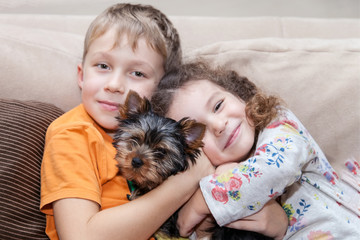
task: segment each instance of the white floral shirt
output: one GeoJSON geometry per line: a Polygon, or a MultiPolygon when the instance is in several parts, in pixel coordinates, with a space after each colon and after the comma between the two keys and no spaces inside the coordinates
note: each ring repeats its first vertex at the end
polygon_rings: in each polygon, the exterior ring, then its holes
{"type": "Polygon", "coordinates": [[[360,239],[360,192],[340,179],[317,144],[293,113],[284,108],[278,118],[271,123],[259,134],[255,154],[250,158],[240,163],[234,168],[220,175],[213,175],[203,178],[200,183],[201,190],[213,215],[220,226],[253,214],[258,211],[271,199],[279,197],[282,206],[289,218],[289,226],[285,239],[360,239]]]}

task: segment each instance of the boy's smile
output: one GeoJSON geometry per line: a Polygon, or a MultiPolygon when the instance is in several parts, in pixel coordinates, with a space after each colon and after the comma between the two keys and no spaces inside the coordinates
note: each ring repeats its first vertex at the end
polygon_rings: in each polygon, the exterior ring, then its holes
{"type": "Polygon", "coordinates": [[[115,102],[107,101],[99,101],[99,103],[104,110],[109,111],[118,111],[118,108],[120,104],[115,102]]]}
{"type": "Polygon", "coordinates": [[[189,117],[205,124],[207,128],[203,141],[205,145],[203,149],[213,165],[217,166],[224,163],[238,161],[242,160],[249,155],[254,142],[255,133],[255,129],[246,116],[245,111],[245,103],[239,98],[215,84],[207,80],[194,80],[187,83],[174,94],[174,98],[170,108],[168,116],[178,120],[184,117],[189,117]]]}
{"type": "Polygon", "coordinates": [[[139,93],[140,96],[144,96],[150,98],[153,91],[164,73],[163,65],[164,61],[163,57],[151,48],[147,43],[145,39],[141,38],[137,41],[136,48],[133,48],[129,42],[126,34],[119,40],[117,45],[115,45],[115,30],[110,30],[103,35],[92,42],[83,64],[78,66],[78,83],[82,91],[82,101],[89,115],[102,127],[109,130],[114,130],[117,126],[117,122],[115,118],[118,114],[118,106],[124,103],[127,92],[131,89],[139,93]]]}

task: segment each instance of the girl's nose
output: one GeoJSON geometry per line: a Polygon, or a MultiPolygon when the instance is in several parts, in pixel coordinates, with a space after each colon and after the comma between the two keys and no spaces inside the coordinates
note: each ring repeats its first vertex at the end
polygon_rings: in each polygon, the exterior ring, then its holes
{"type": "Polygon", "coordinates": [[[215,136],[220,136],[224,132],[226,128],[227,122],[225,119],[218,118],[214,118],[212,122],[213,129],[215,136]]]}

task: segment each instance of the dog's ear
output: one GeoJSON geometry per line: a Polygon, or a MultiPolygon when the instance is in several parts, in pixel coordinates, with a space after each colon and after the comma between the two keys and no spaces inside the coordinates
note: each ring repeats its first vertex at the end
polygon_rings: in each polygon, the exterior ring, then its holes
{"type": "Polygon", "coordinates": [[[179,122],[182,128],[188,148],[186,150],[188,154],[196,156],[199,152],[199,148],[204,146],[202,140],[204,136],[206,128],[207,127],[203,124],[195,121],[196,120],[191,120],[187,118],[182,118],[179,122]]]}
{"type": "Polygon", "coordinates": [[[130,115],[135,114],[139,114],[150,111],[151,110],[151,106],[149,100],[146,98],[141,98],[139,94],[136,92],[132,90],[131,89],[128,93],[127,98],[126,96],[125,104],[121,105],[120,104],[119,110],[121,119],[122,118],[126,118],[130,115]]]}

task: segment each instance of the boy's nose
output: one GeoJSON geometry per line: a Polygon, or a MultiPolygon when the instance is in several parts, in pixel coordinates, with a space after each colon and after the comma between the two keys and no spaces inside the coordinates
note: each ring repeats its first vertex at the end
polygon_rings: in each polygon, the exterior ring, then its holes
{"type": "Polygon", "coordinates": [[[125,93],[126,91],[126,81],[125,77],[117,76],[113,76],[108,82],[106,87],[110,92],[114,92],[125,93]]]}

